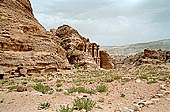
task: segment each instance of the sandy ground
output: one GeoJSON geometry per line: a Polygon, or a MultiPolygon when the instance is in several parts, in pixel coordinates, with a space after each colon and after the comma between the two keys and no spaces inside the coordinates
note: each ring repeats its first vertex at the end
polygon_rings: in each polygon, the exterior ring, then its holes
{"type": "MultiPolygon", "coordinates": [[[[55,78],[49,81],[45,81],[41,83],[46,84],[53,88],[54,92],[51,94],[41,94],[43,93],[37,91],[30,87],[30,85],[34,85],[38,82],[34,82],[29,78],[16,78],[18,79],[13,79],[18,83],[19,83],[24,80],[29,82],[30,80],[30,83],[26,84],[28,90],[23,92],[19,92],[15,91],[9,92],[8,85],[9,87],[8,83],[0,88],[0,112],[55,112],[60,109],[60,106],[69,104],[70,106],[73,105],[73,101],[78,97],[86,97],[96,102],[96,103],[95,107],[90,111],[93,112],[133,112],[137,107],[136,111],[143,112],[170,112],[170,84],[169,80],[167,81],[159,81],[155,83],[149,84],[148,84],[146,80],[136,79],[132,79],[127,82],[123,85],[121,81],[115,80],[111,82],[103,82],[95,81],[91,83],[92,82],[79,82],[79,85],[76,84],[71,82],[62,82],[62,86],[60,87],[64,90],[60,92],[55,92],[56,86],[56,80],[55,78]],[[71,94],[67,95],[63,93],[68,89],[72,87],[94,88],[101,84],[106,85],[109,89],[105,92],[99,93],[101,92],[96,92],[95,94],[79,93],[69,93],[71,94]],[[40,103],[44,103],[42,102],[47,102],[51,103],[49,108],[45,110],[41,110],[39,109],[40,103]],[[144,102],[147,104],[140,106],[142,105],[135,106],[140,102],[144,102]],[[121,97],[121,93],[125,95],[125,97],[121,97]],[[103,101],[98,101],[103,98],[103,101]]],[[[40,79],[42,78],[40,77],[35,77],[40,79]]],[[[80,111],[73,111],[75,112],[79,112],[80,111]]],[[[1,84],[2,82],[4,80],[1,80],[1,84]]],[[[83,112],[82,109],[80,112],[83,112]]]]}

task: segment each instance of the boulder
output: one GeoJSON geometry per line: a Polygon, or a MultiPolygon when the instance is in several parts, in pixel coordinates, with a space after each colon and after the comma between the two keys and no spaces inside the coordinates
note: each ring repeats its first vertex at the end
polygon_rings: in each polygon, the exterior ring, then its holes
{"type": "Polygon", "coordinates": [[[17,92],[23,92],[28,90],[26,89],[28,88],[24,87],[21,86],[17,88],[17,92]]]}

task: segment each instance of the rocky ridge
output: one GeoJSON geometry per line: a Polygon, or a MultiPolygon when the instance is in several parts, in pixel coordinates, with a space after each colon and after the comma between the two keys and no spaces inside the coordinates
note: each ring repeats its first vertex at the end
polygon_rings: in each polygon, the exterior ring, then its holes
{"type": "Polygon", "coordinates": [[[159,64],[163,64],[170,63],[170,51],[154,50],[150,49],[146,49],[142,52],[138,53],[134,55],[130,55],[126,57],[117,56],[113,56],[113,61],[117,66],[119,65],[128,66],[126,65],[139,66],[145,64],[152,64],[154,65],[159,64]]]}
{"type": "Polygon", "coordinates": [[[83,47],[86,42],[90,44],[89,40],[82,36],[74,29],[67,25],[63,25],[56,30],[51,30],[51,32],[46,31],[44,27],[40,24],[34,16],[33,13],[30,2],[29,0],[1,0],[0,3],[0,61],[0,73],[5,74],[9,76],[14,76],[27,75],[25,74],[31,75],[35,73],[39,73],[54,72],[58,71],[60,69],[71,69],[75,67],[71,65],[79,63],[79,65],[83,65],[87,64],[91,67],[96,68],[98,67],[96,63],[92,57],[88,54],[83,51],[83,47]]]}
{"type": "Polygon", "coordinates": [[[129,55],[136,54],[143,51],[143,50],[147,48],[155,50],[160,50],[158,49],[166,50],[170,50],[170,39],[165,39],[163,40],[155,41],[144,43],[140,43],[127,45],[121,46],[101,46],[101,49],[108,51],[110,54],[115,55],[123,55],[127,56],[129,55]]]}

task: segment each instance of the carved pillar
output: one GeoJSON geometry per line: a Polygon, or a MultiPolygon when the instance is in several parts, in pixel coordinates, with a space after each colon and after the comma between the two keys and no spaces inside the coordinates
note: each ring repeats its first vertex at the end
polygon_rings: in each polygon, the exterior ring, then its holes
{"type": "Polygon", "coordinates": [[[84,52],[87,52],[87,45],[85,43],[84,52]]]}
{"type": "Polygon", "coordinates": [[[95,57],[95,50],[94,50],[95,48],[95,44],[93,42],[92,47],[92,57],[95,57]]]}
{"type": "Polygon", "coordinates": [[[97,57],[99,57],[99,45],[97,45],[97,57]]]}

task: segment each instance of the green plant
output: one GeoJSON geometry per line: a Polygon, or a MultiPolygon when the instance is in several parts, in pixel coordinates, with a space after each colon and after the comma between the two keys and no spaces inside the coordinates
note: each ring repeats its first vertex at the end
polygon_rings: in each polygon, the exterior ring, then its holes
{"type": "Polygon", "coordinates": [[[7,83],[8,81],[9,80],[4,80],[0,83],[3,85],[7,83]]]}
{"type": "Polygon", "coordinates": [[[11,92],[14,90],[17,90],[19,86],[18,85],[15,85],[11,86],[8,88],[10,93],[11,92]]]}
{"type": "Polygon", "coordinates": [[[14,80],[11,80],[7,83],[10,85],[15,85],[15,84],[14,80]]]}
{"type": "Polygon", "coordinates": [[[79,68],[79,64],[75,63],[77,64],[74,64],[74,66],[77,70],[79,68]]]}
{"type": "Polygon", "coordinates": [[[64,90],[62,89],[56,88],[56,92],[60,92],[64,90]]]}
{"type": "Polygon", "coordinates": [[[155,79],[149,79],[147,83],[147,84],[151,84],[159,82],[155,79]]]}
{"type": "Polygon", "coordinates": [[[161,77],[157,79],[160,81],[165,81],[169,79],[166,77],[161,77]]]}
{"type": "Polygon", "coordinates": [[[106,92],[108,88],[106,88],[108,87],[104,85],[100,85],[96,87],[96,90],[99,92],[106,92]]]}
{"type": "Polygon", "coordinates": [[[83,87],[76,87],[78,88],[73,87],[69,89],[68,88],[68,93],[74,93],[75,92],[82,93],[95,94],[95,91],[93,90],[88,90],[83,87]]]}
{"type": "Polygon", "coordinates": [[[57,87],[61,87],[62,85],[62,83],[57,83],[56,85],[57,87]]]}
{"type": "Polygon", "coordinates": [[[103,82],[107,82],[108,83],[113,82],[113,78],[111,77],[106,77],[103,81],[103,82]]]}
{"type": "Polygon", "coordinates": [[[23,85],[25,85],[29,82],[24,81],[20,83],[23,85]]]}
{"type": "Polygon", "coordinates": [[[148,76],[144,75],[140,75],[142,76],[138,76],[137,78],[141,79],[148,80],[148,76]]]}
{"type": "Polygon", "coordinates": [[[37,91],[42,92],[44,94],[50,93],[49,94],[53,93],[53,89],[48,86],[42,85],[43,84],[38,84],[32,87],[37,91]]]}
{"type": "Polygon", "coordinates": [[[0,84],[0,88],[4,87],[2,86],[4,85],[0,84]]]}
{"type": "Polygon", "coordinates": [[[63,81],[59,79],[58,80],[57,78],[56,83],[61,83],[63,81]]]}
{"type": "Polygon", "coordinates": [[[73,106],[74,104],[74,109],[79,110],[86,109],[84,110],[89,111],[93,109],[96,104],[97,103],[87,98],[76,98],[78,99],[74,99],[74,103],[73,106]]]}
{"type": "Polygon", "coordinates": [[[44,103],[40,103],[40,108],[43,109],[48,109],[50,107],[50,103],[46,102],[44,103]]]}
{"type": "Polygon", "coordinates": [[[125,97],[125,94],[121,93],[120,96],[121,97],[125,97]]]}
{"type": "Polygon", "coordinates": [[[34,79],[33,81],[36,83],[40,83],[46,80],[42,79],[34,79]]]}
{"type": "Polygon", "coordinates": [[[98,102],[103,103],[104,103],[104,98],[102,96],[98,101],[98,102]]]}
{"type": "Polygon", "coordinates": [[[128,78],[122,78],[121,81],[122,85],[123,85],[129,81],[131,80],[128,78]]]}
{"type": "Polygon", "coordinates": [[[120,80],[121,78],[121,76],[115,75],[113,77],[114,80],[120,80]]]}
{"type": "Polygon", "coordinates": [[[67,106],[60,106],[60,108],[59,112],[73,112],[74,108],[70,108],[68,104],[67,106]]]}

